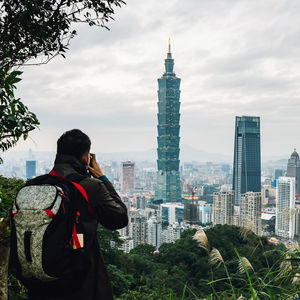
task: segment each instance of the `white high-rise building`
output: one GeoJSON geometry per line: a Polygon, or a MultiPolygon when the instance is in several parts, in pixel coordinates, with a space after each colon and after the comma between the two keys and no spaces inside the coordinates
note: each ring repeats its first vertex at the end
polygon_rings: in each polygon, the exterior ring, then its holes
{"type": "Polygon", "coordinates": [[[222,225],[226,224],[229,225],[233,225],[234,207],[234,196],[232,191],[228,191],[224,192],[218,192],[213,194],[213,225],[221,224],[222,225]]]}
{"type": "Polygon", "coordinates": [[[162,223],[160,217],[158,217],[154,216],[150,218],[147,223],[147,243],[152,245],[156,247],[158,249],[161,244],[161,239],[162,227],[162,223]]]}
{"type": "Polygon", "coordinates": [[[240,226],[249,228],[250,229],[257,235],[261,235],[262,224],[261,217],[262,208],[261,205],[261,193],[259,192],[248,192],[246,193],[241,195],[240,202],[240,226]]]}
{"type": "Polygon", "coordinates": [[[135,247],[140,244],[143,244],[147,242],[146,238],[147,236],[147,226],[146,219],[144,216],[140,215],[138,211],[134,211],[130,213],[129,217],[130,221],[129,228],[129,236],[133,239],[134,247],[135,247]]]}
{"type": "Polygon", "coordinates": [[[293,239],[295,232],[295,177],[280,177],[277,181],[276,196],[276,212],[275,231],[276,235],[289,239],[293,239]]]}
{"type": "Polygon", "coordinates": [[[122,245],[119,248],[119,250],[121,250],[127,253],[129,253],[134,247],[134,242],[132,238],[128,236],[123,236],[125,237],[121,237],[121,238],[123,241],[122,245]]]}
{"type": "Polygon", "coordinates": [[[181,234],[182,230],[183,232],[183,227],[178,225],[179,224],[172,224],[167,227],[167,228],[168,229],[162,230],[162,237],[161,242],[164,243],[172,243],[176,241],[176,240],[180,238],[181,234]]]}

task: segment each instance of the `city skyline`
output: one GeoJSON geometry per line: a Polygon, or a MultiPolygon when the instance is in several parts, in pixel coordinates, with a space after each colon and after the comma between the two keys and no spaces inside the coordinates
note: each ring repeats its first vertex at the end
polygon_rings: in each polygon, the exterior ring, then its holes
{"type": "Polygon", "coordinates": [[[228,155],[232,154],[233,121],[235,115],[251,114],[260,116],[262,129],[262,155],[287,155],[293,147],[299,148],[300,133],[294,131],[298,124],[298,117],[300,110],[298,53],[299,20],[295,14],[300,4],[295,1],[262,2],[254,1],[235,2],[193,1],[173,5],[163,0],[158,6],[150,1],[142,4],[134,0],[117,11],[114,22],[109,23],[110,32],[96,28],[78,27],[78,36],[72,40],[66,61],[58,56],[46,66],[23,68],[23,78],[18,87],[17,94],[41,120],[40,130],[31,133],[28,141],[18,143],[16,149],[40,151],[55,151],[56,141],[63,131],[72,128],[80,128],[89,134],[93,142],[94,152],[139,151],[152,148],[156,133],[155,127],[156,91],[155,75],[161,72],[161,60],[164,56],[163,49],[169,36],[176,49],[175,54],[178,67],[177,72],[185,79],[182,96],[182,143],[209,152],[218,152],[228,155]],[[275,132],[282,140],[274,139],[275,132]]]}

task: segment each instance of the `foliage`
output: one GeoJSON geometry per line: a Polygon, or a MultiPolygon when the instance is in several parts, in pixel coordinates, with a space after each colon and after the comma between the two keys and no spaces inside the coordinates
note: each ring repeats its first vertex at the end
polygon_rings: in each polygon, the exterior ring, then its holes
{"type": "Polygon", "coordinates": [[[42,55],[50,58],[58,54],[63,56],[68,48],[69,41],[77,32],[71,28],[72,23],[86,23],[92,26],[99,26],[107,28],[106,24],[114,13],[114,7],[119,7],[126,2],[119,0],[58,0],[54,1],[42,0],[33,0],[29,1],[17,0],[7,0],[0,3],[0,68],[6,67],[11,68],[18,65],[22,65],[32,58],[42,55]]]}
{"type": "Polygon", "coordinates": [[[297,287],[295,281],[299,272],[299,252],[295,253],[283,252],[268,242],[266,238],[257,236],[251,232],[246,235],[242,235],[239,226],[218,225],[205,231],[209,244],[209,249],[200,248],[198,241],[194,239],[195,229],[183,231],[182,238],[171,244],[162,244],[159,249],[159,253],[153,253],[154,247],[150,245],[139,245],[128,254],[119,252],[120,258],[115,265],[121,277],[115,283],[112,276],[113,286],[117,286],[118,282],[127,282],[128,290],[121,294],[118,288],[114,291],[117,299],[225,299],[236,299],[242,295],[248,299],[288,299],[297,294],[297,287]],[[278,275],[282,261],[286,261],[287,257],[293,262],[293,270],[287,278],[287,274],[283,274],[281,279],[278,275]],[[251,264],[251,269],[247,268],[244,272],[238,273],[238,267],[242,268],[246,262],[245,268],[251,264]]]}
{"type": "MultiPolygon", "coordinates": [[[[7,248],[7,241],[9,241],[10,233],[9,220],[9,216],[12,204],[19,189],[24,185],[24,181],[19,179],[11,178],[7,178],[0,176],[0,247],[7,248]],[[5,220],[1,221],[2,217],[5,220]]],[[[27,299],[26,295],[27,295],[25,288],[20,283],[12,274],[9,274],[8,279],[8,285],[9,299],[27,299]]]]}
{"type": "Polygon", "coordinates": [[[147,244],[140,244],[130,251],[130,254],[136,254],[142,256],[152,256],[154,251],[155,251],[155,247],[151,245],[147,244]]]}
{"type": "Polygon", "coordinates": [[[28,299],[27,296],[27,289],[21,284],[19,280],[16,279],[14,275],[10,274],[9,273],[8,284],[8,289],[9,299],[11,300],[15,300],[28,299]]]}
{"type": "Polygon", "coordinates": [[[0,218],[8,217],[10,209],[12,208],[12,204],[18,191],[25,183],[24,181],[20,179],[10,178],[6,178],[0,175],[0,218]]]}
{"type": "Polygon", "coordinates": [[[108,251],[112,249],[120,247],[123,242],[120,238],[119,232],[116,230],[111,230],[106,228],[101,225],[99,225],[97,229],[97,233],[98,239],[100,243],[102,251],[108,251]]]}
{"type": "MultiPolygon", "coordinates": [[[[4,152],[8,149],[14,146],[21,137],[26,140],[29,132],[35,129],[40,124],[36,117],[34,113],[30,112],[26,106],[21,102],[19,98],[16,99],[14,94],[15,84],[21,80],[19,76],[23,73],[19,71],[13,71],[10,73],[8,72],[8,68],[3,68],[5,69],[0,70],[0,120],[1,124],[0,131],[0,151],[4,152]]],[[[1,157],[0,160],[1,163],[1,157]]]]}

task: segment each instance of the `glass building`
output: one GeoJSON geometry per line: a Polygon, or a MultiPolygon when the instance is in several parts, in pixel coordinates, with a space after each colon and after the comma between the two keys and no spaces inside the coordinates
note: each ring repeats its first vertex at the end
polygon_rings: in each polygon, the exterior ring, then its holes
{"type": "Polygon", "coordinates": [[[179,145],[180,139],[179,135],[180,127],[179,123],[180,115],[179,111],[180,107],[180,78],[177,78],[173,71],[174,63],[172,56],[169,41],[169,49],[165,63],[165,72],[162,77],[158,79],[158,127],[158,138],[157,136],[158,147],[157,151],[158,157],[157,164],[158,168],[156,189],[155,194],[155,200],[161,200],[164,202],[181,202],[181,188],[179,172],[179,145]]]}
{"type": "Polygon", "coordinates": [[[295,192],[298,196],[300,193],[300,161],[298,153],[297,154],[296,149],[294,149],[294,151],[291,155],[290,159],[288,160],[287,169],[287,177],[294,177],[295,179],[295,192]]]}
{"type": "Polygon", "coordinates": [[[29,179],[30,179],[36,176],[36,161],[34,160],[29,160],[31,161],[26,161],[26,178],[29,179]]]}
{"type": "Polygon", "coordinates": [[[241,194],[244,194],[248,192],[261,192],[261,163],[260,140],[260,118],[251,116],[237,116],[235,126],[234,160],[233,169],[233,181],[234,201],[235,205],[240,205],[241,194]]]}

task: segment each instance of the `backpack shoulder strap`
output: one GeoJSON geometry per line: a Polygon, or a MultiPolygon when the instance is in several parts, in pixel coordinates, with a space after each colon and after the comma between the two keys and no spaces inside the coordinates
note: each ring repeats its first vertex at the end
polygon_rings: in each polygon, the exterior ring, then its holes
{"type": "Polygon", "coordinates": [[[87,176],[82,176],[79,174],[78,174],[80,177],[80,181],[78,175],[76,174],[71,174],[67,176],[67,178],[52,170],[49,174],[60,178],[73,184],[73,185],[82,195],[86,201],[88,205],[88,210],[91,215],[96,219],[98,219],[98,217],[96,213],[92,209],[90,206],[90,205],[87,194],[84,188],[78,183],[75,181],[79,180],[79,182],[85,178],[87,178],[87,176]],[[73,176],[75,180],[73,182],[73,176]]]}

